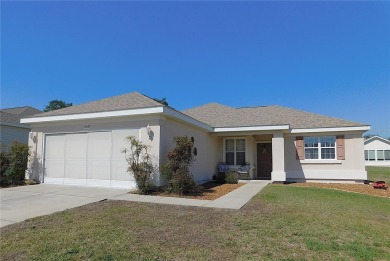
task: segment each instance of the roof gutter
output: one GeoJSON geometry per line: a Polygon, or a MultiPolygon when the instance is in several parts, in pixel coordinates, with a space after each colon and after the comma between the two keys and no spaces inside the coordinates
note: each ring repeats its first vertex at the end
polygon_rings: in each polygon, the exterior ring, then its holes
{"type": "Polygon", "coordinates": [[[256,131],[283,130],[289,130],[291,126],[287,125],[275,125],[273,126],[258,126],[238,127],[219,127],[213,128],[213,132],[217,133],[226,132],[232,132],[251,131],[256,131]]]}
{"type": "Polygon", "coordinates": [[[21,119],[21,123],[38,123],[58,121],[78,120],[87,119],[92,119],[112,117],[129,116],[143,115],[152,114],[158,114],[163,112],[163,106],[160,107],[146,108],[126,110],[115,111],[101,112],[88,113],[74,114],[66,115],[48,116],[29,118],[25,118],[21,119]]]}
{"type": "Polygon", "coordinates": [[[369,126],[358,126],[356,127],[340,127],[322,128],[309,128],[293,129],[292,128],[291,133],[310,133],[327,132],[331,132],[350,131],[367,131],[371,129],[371,127],[369,126]]]}

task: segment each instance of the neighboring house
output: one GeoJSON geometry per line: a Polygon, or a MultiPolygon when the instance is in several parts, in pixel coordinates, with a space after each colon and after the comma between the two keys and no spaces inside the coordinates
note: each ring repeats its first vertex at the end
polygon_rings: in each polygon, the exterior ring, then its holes
{"type": "MultiPolygon", "coordinates": [[[[319,182],[362,182],[367,179],[364,161],[362,134],[371,128],[367,125],[278,106],[233,108],[215,103],[208,104],[181,112],[161,104],[150,98],[135,92],[131,93],[40,114],[35,117],[23,119],[22,122],[29,124],[34,134],[35,142],[30,138],[30,145],[34,147],[38,158],[39,166],[30,167],[30,176],[47,183],[74,184],[82,185],[135,188],[134,178],[127,171],[127,165],[121,150],[128,146],[124,138],[133,135],[150,147],[156,165],[161,166],[167,159],[166,155],[174,146],[173,140],[175,136],[193,136],[198,151],[192,172],[197,183],[210,180],[217,171],[218,162],[226,162],[232,170],[247,162],[251,165],[250,174],[253,179],[266,179],[277,182],[293,181],[302,182],[308,181],[319,182]]],[[[158,184],[164,183],[162,177],[158,176],[158,184]]]]}
{"type": "Polygon", "coordinates": [[[4,109],[0,110],[0,137],[1,151],[8,151],[9,146],[15,141],[27,144],[28,142],[28,136],[30,131],[30,127],[26,124],[21,124],[20,121],[21,118],[24,118],[35,114],[42,113],[41,111],[29,106],[23,106],[25,107],[20,107],[4,109]]]}
{"type": "Polygon", "coordinates": [[[381,137],[377,136],[372,136],[374,137],[369,138],[364,141],[365,164],[365,165],[370,166],[390,166],[390,141],[381,137]]]}

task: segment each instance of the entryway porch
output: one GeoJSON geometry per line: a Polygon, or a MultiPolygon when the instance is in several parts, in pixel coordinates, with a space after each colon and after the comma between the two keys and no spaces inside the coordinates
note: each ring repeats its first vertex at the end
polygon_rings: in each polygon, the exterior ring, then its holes
{"type": "Polygon", "coordinates": [[[282,182],[286,181],[284,154],[284,136],[282,131],[276,131],[271,133],[259,132],[222,133],[218,134],[219,138],[219,157],[220,164],[226,164],[226,171],[232,171],[236,173],[239,179],[244,180],[269,180],[277,182],[282,182]]]}

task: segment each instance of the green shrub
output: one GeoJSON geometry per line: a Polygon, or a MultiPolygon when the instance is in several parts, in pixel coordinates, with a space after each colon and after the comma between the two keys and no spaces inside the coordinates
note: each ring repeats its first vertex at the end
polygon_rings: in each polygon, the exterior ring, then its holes
{"type": "Polygon", "coordinates": [[[166,192],[171,193],[176,193],[180,195],[187,194],[199,194],[200,189],[199,188],[194,180],[192,175],[190,171],[190,167],[195,160],[194,156],[197,154],[197,150],[194,146],[194,139],[185,136],[183,137],[175,137],[174,141],[176,144],[175,148],[168,153],[168,158],[169,162],[164,165],[161,169],[161,171],[168,183],[167,185],[166,192]]]}
{"type": "Polygon", "coordinates": [[[223,184],[227,181],[225,181],[226,175],[226,173],[222,172],[221,172],[217,174],[216,179],[216,183],[223,184]]]}
{"type": "Polygon", "coordinates": [[[27,144],[17,143],[19,142],[13,142],[9,148],[9,151],[5,154],[1,153],[1,180],[0,182],[2,186],[15,185],[19,185],[24,181],[25,177],[25,172],[27,168],[27,164],[29,156],[29,148],[27,144]]]}
{"type": "Polygon", "coordinates": [[[131,136],[126,137],[130,144],[130,151],[125,149],[121,152],[124,153],[129,166],[127,171],[133,173],[137,186],[137,187],[141,194],[150,194],[154,188],[154,184],[152,176],[154,171],[154,169],[148,150],[149,147],[136,139],[135,137],[131,136]],[[126,153],[130,152],[129,155],[126,153]]]}
{"type": "Polygon", "coordinates": [[[238,184],[238,178],[236,174],[237,173],[232,172],[228,172],[226,176],[225,181],[228,184],[238,184]]]}
{"type": "Polygon", "coordinates": [[[5,175],[5,173],[9,166],[9,161],[6,153],[0,153],[0,186],[8,186],[9,184],[9,183],[5,175]]]}

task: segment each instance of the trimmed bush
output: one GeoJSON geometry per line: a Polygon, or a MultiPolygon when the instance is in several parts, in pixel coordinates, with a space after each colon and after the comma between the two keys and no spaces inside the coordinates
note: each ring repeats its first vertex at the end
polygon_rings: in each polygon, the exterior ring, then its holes
{"type": "Polygon", "coordinates": [[[228,172],[225,178],[225,182],[228,184],[238,184],[238,179],[236,173],[232,172],[228,172]]]}
{"type": "Polygon", "coordinates": [[[180,195],[187,194],[199,194],[199,188],[194,180],[192,175],[190,171],[190,167],[194,161],[194,157],[197,153],[197,150],[194,146],[194,139],[185,136],[183,137],[175,137],[174,142],[176,143],[176,147],[168,153],[168,158],[169,162],[162,167],[161,171],[168,183],[166,188],[166,192],[171,193],[175,193],[180,195]]]}
{"type": "Polygon", "coordinates": [[[124,153],[129,166],[128,168],[128,172],[133,173],[137,186],[137,187],[141,194],[149,194],[153,191],[154,187],[154,183],[152,177],[154,170],[153,164],[152,164],[150,156],[148,153],[148,146],[139,141],[133,136],[126,137],[130,145],[130,150],[125,149],[121,152],[124,153]]]}
{"type": "Polygon", "coordinates": [[[224,172],[221,172],[217,174],[216,179],[216,183],[223,184],[227,181],[225,181],[226,175],[224,172]]]}
{"type": "Polygon", "coordinates": [[[1,186],[18,185],[22,184],[25,178],[25,172],[27,168],[27,164],[29,156],[29,148],[27,144],[17,142],[13,142],[9,148],[9,150],[6,154],[1,153],[0,160],[1,162],[0,179],[1,186]]]}

